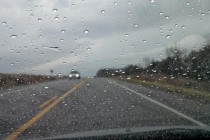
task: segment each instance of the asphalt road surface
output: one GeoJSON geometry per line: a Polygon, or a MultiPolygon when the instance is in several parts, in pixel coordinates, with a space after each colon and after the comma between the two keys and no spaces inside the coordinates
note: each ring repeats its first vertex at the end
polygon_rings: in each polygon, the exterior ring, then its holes
{"type": "Polygon", "coordinates": [[[50,137],[66,134],[95,130],[119,128],[146,127],[145,126],[210,126],[210,103],[202,100],[190,99],[179,94],[162,92],[157,89],[146,88],[139,85],[129,83],[112,79],[102,78],[94,78],[92,79],[68,80],[53,81],[27,86],[23,86],[0,91],[0,139],[28,139],[50,137]]]}

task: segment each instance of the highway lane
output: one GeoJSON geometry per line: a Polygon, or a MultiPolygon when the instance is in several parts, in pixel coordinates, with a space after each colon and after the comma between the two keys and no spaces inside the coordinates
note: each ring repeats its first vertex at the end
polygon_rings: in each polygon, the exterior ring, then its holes
{"type": "Polygon", "coordinates": [[[4,138],[22,126],[22,125],[57,101],[61,97],[69,91],[68,95],[63,98],[35,122],[18,136],[19,139],[28,138],[37,138],[48,137],[84,131],[117,128],[139,127],[150,126],[170,126],[201,125],[210,125],[210,104],[204,101],[189,99],[179,94],[171,94],[160,91],[156,89],[146,88],[139,85],[129,83],[105,78],[93,78],[85,81],[79,85],[77,84],[85,80],[63,80],[32,85],[28,87],[17,88],[9,92],[3,91],[0,92],[0,113],[0,133],[4,138]],[[158,104],[139,95],[140,94],[158,102],[158,104]],[[182,116],[184,115],[188,117],[198,122],[197,123],[182,116]],[[162,104],[170,108],[169,109],[159,105],[162,104]],[[173,109],[178,112],[174,112],[170,109],[173,109]],[[76,89],[70,90],[76,86],[76,89]]]}

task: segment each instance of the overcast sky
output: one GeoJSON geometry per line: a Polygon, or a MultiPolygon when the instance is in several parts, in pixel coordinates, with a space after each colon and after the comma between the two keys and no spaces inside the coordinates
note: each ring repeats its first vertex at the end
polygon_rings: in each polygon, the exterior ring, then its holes
{"type": "Polygon", "coordinates": [[[5,1],[1,0],[0,9],[0,18],[1,22],[0,27],[0,73],[23,73],[46,74],[50,74],[50,70],[53,69],[55,73],[67,74],[73,69],[79,70],[84,76],[95,74],[99,68],[108,67],[121,67],[130,64],[140,64],[146,56],[157,60],[165,57],[165,49],[177,43],[179,47],[190,50],[201,48],[208,38],[210,29],[210,0],[192,0],[188,2],[184,0],[176,0],[172,1],[164,0],[132,0],[128,1],[116,0],[26,0],[9,0],[5,1]]]}

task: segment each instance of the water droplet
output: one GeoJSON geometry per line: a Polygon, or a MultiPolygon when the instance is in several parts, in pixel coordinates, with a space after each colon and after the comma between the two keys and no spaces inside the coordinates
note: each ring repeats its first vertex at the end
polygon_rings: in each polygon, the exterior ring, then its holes
{"type": "Polygon", "coordinates": [[[134,24],[135,27],[138,27],[138,24],[134,24]]]}
{"type": "Polygon", "coordinates": [[[169,16],[165,16],[165,19],[169,19],[169,16]]]}
{"type": "Polygon", "coordinates": [[[23,33],[22,36],[26,36],[26,33],[23,33]]]}
{"type": "Polygon", "coordinates": [[[61,33],[65,33],[65,30],[61,30],[61,33]]]}
{"type": "Polygon", "coordinates": [[[125,34],[126,38],[128,35],[129,34],[125,34]]]}
{"type": "Polygon", "coordinates": [[[51,11],[53,11],[55,13],[59,10],[55,8],[51,11]]]}
{"type": "Polygon", "coordinates": [[[62,18],[65,20],[66,20],[66,17],[62,18]]]}
{"type": "Polygon", "coordinates": [[[182,28],[185,29],[187,27],[183,25],[182,28]]]}
{"type": "Polygon", "coordinates": [[[105,12],[105,10],[101,10],[101,13],[104,14],[105,12]]]}
{"type": "Polygon", "coordinates": [[[48,89],[50,87],[46,86],[45,89],[48,89]]]}
{"type": "Polygon", "coordinates": [[[91,50],[91,47],[88,47],[87,50],[91,50]]]}
{"type": "Polygon", "coordinates": [[[61,42],[65,41],[63,40],[65,39],[60,39],[61,42]]]}
{"type": "Polygon", "coordinates": [[[170,38],[170,35],[166,35],[166,38],[170,38]]]}
{"type": "Polygon", "coordinates": [[[15,65],[13,64],[15,63],[10,63],[11,66],[15,65]]]}
{"type": "Polygon", "coordinates": [[[63,62],[63,64],[66,64],[66,62],[63,62]]]}
{"type": "Polygon", "coordinates": [[[131,1],[128,1],[129,6],[131,3],[131,1]]]}
{"type": "Polygon", "coordinates": [[[163,15],[163,12],[158,13],[161,15],[163,15]]]}
{"type": "Polygon", "coordinates": [[[30,13],[30,17],[33,17],[35,15],[31,14],[30,13]]]}
{"type": "Polygon", "coordinates": [[[16,35],[11,35],[11,38],[16,38],[18,36],[16,35]]]}
{"type": "Polygon", "coordinates": [[[143,40],[144,44],[146,41],[147,40],[143,40]]]}
{"type": "Polygon", "coordinates": [[[189,5],[191,3],[188,2],[185,4],[189,5]]]}
{"type": "Polygon", "coordinates": [[[37,19],[39,20],[37,21],[42,22],[42,19],[40,18],[37,19]]]}
{"type": "Polygon", "coordinates": [[[154,3],[156,1],[152,0],[151,1],[151,3],[154,3]]]}
{"type": "Polygon", "coordinates": [[[114,5],[118,5],[118,2],[114,2],[114,5]]]}
{"type": "Polygon", "coordinates": [[[59,17],[56,17],[53,19],[58,20],[59,20],[59,17]]]}
{"type": "Polygon", "coordinates": [[[89,33],[89,30],[84,30],[84,33],[87,34],[89,33]]]}
{"type": "Polygon", "coordinates": [[[3,25],[6,25],[8,23],[6,22],[2,22],[3,25]]]}

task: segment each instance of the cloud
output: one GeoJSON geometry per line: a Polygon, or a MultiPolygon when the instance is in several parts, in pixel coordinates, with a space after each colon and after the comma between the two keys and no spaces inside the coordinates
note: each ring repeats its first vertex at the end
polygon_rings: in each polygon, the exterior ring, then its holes
{"type": "Polygon", "coordinates": [[[187,36],[182,39],[177,43],[180,48],[189,49],[194,49],[192,48],[200,49],[205,43],[206,39],[200,35],[196,34],[191,35],[187,36]]]}
{"type": "Polygon", "coordinates": [[[103,67],[119,67],[123,64],[133,64],[137,63],[147,56],[154,58],[164,55],[165,48],[175,43],[181,44],[180,46],[191,49],[191,46],[195,46],[202,43],[204,39],[203,36],[209,32],[209,26],[210,18],[208,13],[210,1],[189,1],[188,5],[186,1],[172,1],[168,2],[167,0],[150,2],[150,0],[117,1],[117,5],[115,0],[84,0],[59,0],[55,1],[45,0],[31,1],[25,0],[15,1],[10,0],[6,1],[2,1],[0,7],[1,14],[0,15],[1,22],[7,22],[7,25],[0,24],[0,30],[1,34],[0,39],[2,47],[0,52],[1,60],[0,58],[1,72],[19,72],[24,69],[30,72],[36,69],[36,73],[48,73],[51,68],[66,75],[73,66],[77,64],[77,68],[87,75],[96,73],[97,69],[103,67]],[[16,39],[10,39],[12,34],[18,35],[16,39]],[[69,63],[63,65],[63,61],[69,61],[69,63]],[[42,22],[38,22],[38,18],[42,18],[42,22]],[[58,12],[52,12],[55,7],[58,12]],[[89,33],[84,33],[84,30],[89,30],[89,33]],[[61,30],[66,30],[62,34],[61,30]],[[11,62],[15,65],[10,66],[11,62]],[[167,38],[168,34],[171,37],[167,38]],[[101,10],[105,11],[103,14],[101,10]]]}
{"type": "MultiPolygon", "coordinates": [[[[80,59],[75,57],[61,57],[61,58],[50,61],[45,63],[41,63],[41,64],[26,68],[25,71],[30,73],[30,72],[34,71],[38,71],[38,73],[43,72],[50,71],[48,70],[53,69],[59,67],[64,68],[60,65],[66,65],[72,64],[72,65],[76,63],[79,63],[80,59]]],[[[63,66],[65,67],[67,66],[63,66]]]]}

